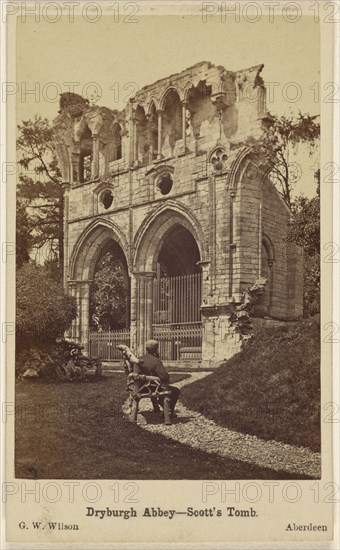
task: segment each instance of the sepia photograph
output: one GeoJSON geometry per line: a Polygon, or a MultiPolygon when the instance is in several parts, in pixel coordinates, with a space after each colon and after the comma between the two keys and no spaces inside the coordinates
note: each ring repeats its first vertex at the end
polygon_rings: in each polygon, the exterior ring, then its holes
{"type": "MultiPolygon", "coordinates": [[[[319,487],[327,454],[332,452],[331,438],[322,438],[325,412],[331,417],[334,409],[322,407],[321,394],[331,403],[331,393],[321,393],[321,342],[333,342],[332,317],[320,321],[321,300],[320,265],[337,252],[333,245],[320,249],[320,202],[331,199],[333,166],[321,164],[321,105],[339,97],[339,86],[321,84],[321,11],[306,10],[303,2],[236,2],[197,2],[161,6],[161,2],[88,2],[20,3],[7,3],[6,19],[15,19],[15,82],[8,78],[2,93],[15,104],[15,174],[8,169],[14,188],[15,250],[12,254],[16,337],[12,336],[14,405],[5,407],[5,414],[13,424],[13,484],[47,483],[51,480],[89,480],[98,488],[102,480],[126,480],[124,490],[138,491],[134,481],[201,481],[205,497],[219,491],[221,480],[286,480],[286,502],[296,502],[289,491],[304,481],[319,487]]],[[[159,485],[153,501],[141,507],[107,499],[104,503],[89,498],[81,505],[83,516],[92,526],[121,519],[167,518],[173,521],[194,517],[256,518],[259,512],[249,496],[247,506],[209,509],[175,503],[166,509],[158,505],[156,494],[166,485],[159,485]]],[[[332,539],[331,507],[315,521],[298,514],[283,523],[284,540],[332,539]]],[[[45,536],[77,529],[78,522],[55,519],[47,512],[45,536]]],[[[24,522],[20,534],[39,538],[43,523],[24,522]]],[[[331,359],[325,355],[324,367],[331,373],[331,359]]],[[[328,222],[333,212],[324,210],[328,222]]]]}

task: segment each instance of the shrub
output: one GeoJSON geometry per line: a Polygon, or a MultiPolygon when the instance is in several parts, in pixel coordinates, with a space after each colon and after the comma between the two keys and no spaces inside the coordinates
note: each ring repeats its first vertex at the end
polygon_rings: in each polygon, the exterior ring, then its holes
{"type": "Polygon", "coordinates": [[[57,337],[63,335],[64,331],[70,326],[71,322],[76,316],[76,306],[74,298],[65,295],[62,285],[50,276],[44,267],[33,264],[24,264],[17,272],[16,320],[16,342],[18,351],[33,346],[43,349],[57,337]]]}

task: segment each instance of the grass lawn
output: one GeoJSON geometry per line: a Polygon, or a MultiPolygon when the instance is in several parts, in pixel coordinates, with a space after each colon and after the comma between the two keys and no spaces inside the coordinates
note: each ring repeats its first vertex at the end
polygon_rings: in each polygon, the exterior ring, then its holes
{"type": "Polygon", "coordinates": [[[181,398],[184,404],[190,408],[202,413],[222,425],[243,433],[252,434],[265,439],[271,439],[310,448],[315,451],[320,451],[320,328],[318,320],[305,320],[293,326],[260,329],[250,347],[232,358],[205,379],[196,382],[183,388],[181,398]]]}
{"type": "MultiPolygon", "coordinates": [[[[251,465],[234,460],[230,460],[196,450],[162,436],[148,432],[137,426],[126,421],[121,412],[121,406],[127,396],[125,389],[126,377],[121,373],[105,373],[100,381],[91,376],[88,382],[70,383],[41,380],[18,380],[16,390],[16,476],[20,478],[54,479],[292,479],[296,477],[251,465]]],[[[171,377],[172,382],[182,379],[184,375],[176,374],[171,377]]]]}

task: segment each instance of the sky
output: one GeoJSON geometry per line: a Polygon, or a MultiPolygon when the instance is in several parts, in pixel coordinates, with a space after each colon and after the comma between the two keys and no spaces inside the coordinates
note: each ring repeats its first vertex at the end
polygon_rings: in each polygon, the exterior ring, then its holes
{"type": "MultiPolygon", "coordinates": [[[[303,17],[293,25],[277,15],[271,23],[264,15],[256,23],[250,23],[242,18],[238,23],[234,18],[208,17],[205,24],[200,16],[137,16],[137,23],[116,21],[115,17],[102,15],[96,23],[90,23],[84,17],[75,16],[73,23],[69,17],[63,17],[54,23],[29,17],[17,19],[17,46],[16,81],[18,85],[17,102],[17,121],[30,118],[37,114],[52,120],[58,113],[59,92],[72,91],[86,96],[93,102],[115,109],[122,109],[127,101],[143,86],[205,60],[233,71],[264,63],[262,76],[268,89],[267,107],[273,114],[296,114],[300,111],[318,115],[320,111],[317,95],[320,77],[320,49],[319,26],[312,17],[303,17]],[[76,84],[71,89],[71,82],[76,84]]],[[[305,193],[310,195],[310,173],[307,182],[303,185],[305,193]]]]}

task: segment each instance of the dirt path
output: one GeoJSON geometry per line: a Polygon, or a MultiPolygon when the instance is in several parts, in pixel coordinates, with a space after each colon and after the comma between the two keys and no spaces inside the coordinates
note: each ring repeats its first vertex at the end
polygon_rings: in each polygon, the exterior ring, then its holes
{"type": "MultiPolygon", "coordinates": [[[[213,453],[227,458],[233,459],[278,471],[286,471],[292,474],[300,474],[317,478],[321,476],[321,455],[303,447],[294,446],[280,442],[263,440],[255,436],[243,434],[218,425],[212,420],[199,413],[187,408],[180,401],[176,407],[177,417],[170,426],[166,426],[161,419],[161,415],[153,413],[150,399],[143,399],[140,403],[140,413],[138,417],[138,425],[145,430],[163,435],[174,440],[209,453],[213,453]]],[[[208,376],[211,372],[199,372],[197,373],[188,373],[191,377],[175,384],[179,388],[208,376]]],[[[127,409],[127,402],[123,407],[125,413],[127,409]]]]}

